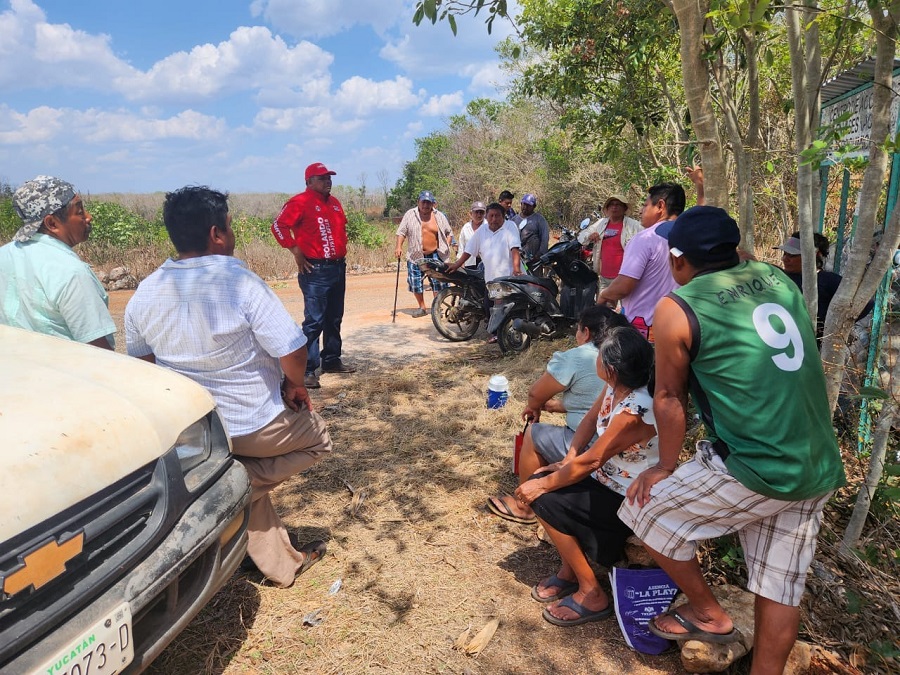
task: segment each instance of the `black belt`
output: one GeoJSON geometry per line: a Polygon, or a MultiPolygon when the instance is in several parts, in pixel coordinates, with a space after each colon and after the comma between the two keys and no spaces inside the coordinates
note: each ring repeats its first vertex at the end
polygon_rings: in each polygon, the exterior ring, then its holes
{"type": "Polygon", "coordinates": [[[721,439],[717,439],[712,445],[714,452],[721,457],[723,461],[727,459],[730,454],[730,452],[727,446],[721,439]]]}
{"type": "Polygon", "coordinates": [[[312,264],[329,265],[337,265],[345,263],[345,258],[323,259],[317,259],[307,258],[307,262],[312,264]]]}

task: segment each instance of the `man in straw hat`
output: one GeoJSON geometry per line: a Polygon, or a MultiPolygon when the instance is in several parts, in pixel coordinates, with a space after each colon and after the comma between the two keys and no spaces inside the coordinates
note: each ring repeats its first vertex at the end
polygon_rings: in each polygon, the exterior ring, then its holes
{"type": "Polygon", "coordinates": [[[626,198],[619,194],[614,194],[607,199],[602,208],[605,216],[578,234],[579,242],[585,245],[593,242],[593,266],[599,277],[600,289],[606,288],[618,275],[622,263],[625,247],[632,237],[641,231],[641,222],[626,215],[630,205],[626,198]]]}
{"type": "Polygon", "coordinates": [[[687,597],[689,602],[657,616],[648,625],[653,634],[669,639],[728,643],[740,640],[732,622],[704,579],[696,556],[697,542],[738,531],[748,570],[748,589],[756,595],[753,673],[781,673],[796,639],[806,575],[813,557],[824,506],[833,491],[845,484],[843,465],[831,422],[823,369],[816,347],[815,334],[800,291],[783,272],[766,263],[739,260],[737,248],[741,237],[736,222],[721,208],[698,205],[658,231],[667,240],[672,275],[681,286],[659,301],[656,311],[656,379],[653,405],[659,441],[659,463],[641,473],[630,487],[618,514],[687,597]],[[695,458],[677,467],[686,429],[688,390],[704,421],[707,438],[698,442],[695,458]]]}
{"type": "Polygon", "coordinates": [[[72,249],[87,240],[91,232],[92,218],[72,184],[55,177],[41,175],[25,183],[13,194],[14,209],[23,222],[12,242],[0,248],[0,323],[110,349],[114,348],[115,325],[108,311],[108,295],[90,268],[72,249]]]}

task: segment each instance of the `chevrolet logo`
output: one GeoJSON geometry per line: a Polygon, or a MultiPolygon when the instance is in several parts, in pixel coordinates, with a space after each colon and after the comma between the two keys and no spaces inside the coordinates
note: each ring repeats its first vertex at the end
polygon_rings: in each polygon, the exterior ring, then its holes
{"type": "Polygon", "coordinates": [[[22,566],[14,572],[6,576],[3,582],[3,591],[11,597],[32,585],[37,590],[65,572],[67,563],[83,551],[84,533],[80,531],[77,535],[60,544],[53,540],[24,556],[22,566]]]}

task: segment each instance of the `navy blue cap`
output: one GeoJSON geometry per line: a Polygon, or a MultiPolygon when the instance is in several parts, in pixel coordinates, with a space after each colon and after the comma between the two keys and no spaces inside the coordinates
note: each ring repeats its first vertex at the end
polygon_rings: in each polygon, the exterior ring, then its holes
{"type": "Polygon", "coordinates": [[[705,262],[723,262],[733,257],[741,238],[739,229],[735,220],[723,209],[711,206],[697,206],[683,212],[676,220],[663,223],[656,228],[656,234],[667,239],[671,248],[670,252],[677,257],[685,254],[693,260],[705,262]]]}
{"type": "Polygon", "coordinates": [[[428,201],[433,203],[436,201],[431,191],[424,190],[419,193],[418,197],[418,201],[428,201]]]}
{"type": "Polygon", "coordinates": [[[521,203],[531,205],[536,205],[536,195],[529,193],[525,193],[521,199],[521,203]]]}

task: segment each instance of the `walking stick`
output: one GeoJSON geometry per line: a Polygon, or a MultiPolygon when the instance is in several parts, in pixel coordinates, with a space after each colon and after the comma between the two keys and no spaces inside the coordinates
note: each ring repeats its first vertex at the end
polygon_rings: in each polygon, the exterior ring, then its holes
{"type": "Polygon", "coordinates": [[[395,290],[395,296],[393,309],[392,316],[392,323],[396,323],[396,316],[398,297],[399,288],[400,268],[400,257],[397,257],[397,270],[395,290]]]}

